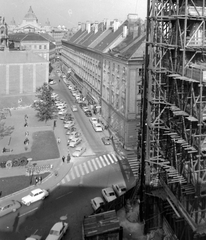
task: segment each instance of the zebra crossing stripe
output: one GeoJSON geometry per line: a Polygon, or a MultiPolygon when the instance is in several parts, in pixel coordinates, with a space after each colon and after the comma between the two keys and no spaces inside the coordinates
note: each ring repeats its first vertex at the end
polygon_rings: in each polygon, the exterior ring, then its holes
{"type": "Polygon", "coordinates": [[[74,169],[77,176],[77,177],[81,177],[80,176],[77,166],[75,166],[74,169]]]}
{"type": "Polygon", "coordinates": [[[108,155],[107,155],[111,162],[114,163],[114,161],[109,153],[108,155]]]}
{"type": "Polygon", "coordinates": [[[82,165],[80,165],[82,164],[78,165],[79,169],[80,169],[81,175],[85,175],[82,165]]]}
{"type": "Polygon", "coordinates": [[[108,165],[110,165],[110,164],[109,160],[108,160],[106,155],[103,155],[104,158],[108,165]]]}
{"type": "Polygon", "coordinates": [[[67,181],[69,182],[70,180],[70,178],[68,174],[66,176],[67,181]]]}
{"type": "Polygon", "coordinates": [[[70,171],[72,179],[75,179],[75,176],[72,168],[71,171],[70,171]]]}
{"type": "Polygon", "coordinates": [[[114,159],[117,163],[118,161],[118,160],[116,156],[112,153],[111,155],[114,159]]]}
{"type": "Polygon", "coordinates": [[[105,168],[106,165],[103,158],[100,157],[100,160],[105,168]]]}
{"type": "Polygon", "coordinates": [[[83,166],[87,174],[89,173],[88,167],[87,166],[85,162],[84,161],[83,166]]]}
{"type": "Polygon", "coordinates": [[[95,160],[99,167],[102,168],[102,167],[101,163],[100,163],[98,158],[95,159],[95,160]]]}
{"type": "Polygon", "coordinates": [[[66,179],[62,179],[61,182],[63,184],[65,184],[66,181],[64,180],[66,179]]]}
{"type": "Polygon", "coordinates": [[[92,173],[94,170],[90,161],[87,162],[92,173]]]}
{"type": "Polygon", "coordinates": [[[95,168],[96,171],[98,168],[95,162],[95,159],[93,159],[91,160],[95,168]]]}

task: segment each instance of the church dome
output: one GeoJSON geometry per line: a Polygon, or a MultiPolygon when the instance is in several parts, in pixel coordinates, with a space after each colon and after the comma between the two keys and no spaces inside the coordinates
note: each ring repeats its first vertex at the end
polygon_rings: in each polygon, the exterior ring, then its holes
{"type": "Polygon", "coordinates": [[[31,5],[29,9],[29,10],[26,15],[25,14],[24,20],[37,20],[37,18],[33,11],[31,5]]]}

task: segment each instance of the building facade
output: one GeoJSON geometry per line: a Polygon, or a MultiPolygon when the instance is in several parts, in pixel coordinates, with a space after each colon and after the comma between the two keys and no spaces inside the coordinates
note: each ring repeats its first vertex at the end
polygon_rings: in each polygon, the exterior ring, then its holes
{"type": "Polygon", "coordinates": [[[144,24],[138,19],[137,15],[130,14],[125,22],[121,23],[117,20],[112,21],[104,20],[104,22],[98,23],[96,22],[92,24],[88,22],[85,24],[79,24],[79,30],[67,41],[63,40],[62,44],[61,59],[64,65],[65,72],[69,69],[73,70],[70,78],[78,87],[82,92],[103,122],[110,127],[114,134],[118,136],[125,148],[132,148],[136,147],[137,141],[137,132],[140,115],[142,72],[143,57],[145,36],[144,28],[144,24]]]}

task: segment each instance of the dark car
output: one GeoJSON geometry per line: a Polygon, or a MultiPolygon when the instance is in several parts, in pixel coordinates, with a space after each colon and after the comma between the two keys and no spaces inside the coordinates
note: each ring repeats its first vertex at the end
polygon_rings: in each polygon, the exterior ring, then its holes
{"type": "Polygon", "coordinates": [[[102,137],[102,141],[104,144],[105,145],[110,145],[111,143],[111,138],[109,137],[102,137]]]}
{"type": "Polygon", "coordinates": [[[79,103],[79,106],[82,108],[87,106],[87,104],[83,102],[84,103],[79,103]]]}
{"type": "Polygon", "coordinates": [[[92,112],[89,110],[85,112],[85,115],[88,117],[92,117],[92,112]]]}

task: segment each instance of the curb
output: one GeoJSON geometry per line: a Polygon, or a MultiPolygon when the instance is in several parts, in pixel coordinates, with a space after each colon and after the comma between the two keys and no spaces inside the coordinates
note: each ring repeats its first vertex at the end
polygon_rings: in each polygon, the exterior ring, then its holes
{"type": "MultiPolygon", "coordinates": [[[[13,193],[0,198],[0,201],[3,201],[13,196],[17,195],[33,188],[34,187],[36,186],[34,185],[32,185],[28,187],[13,193]]],[[[50,173],[47,177],[42,180],[42,183],[46,182],[51,176],[52,178],[53,173],[54,172],[50,173]]]]}

